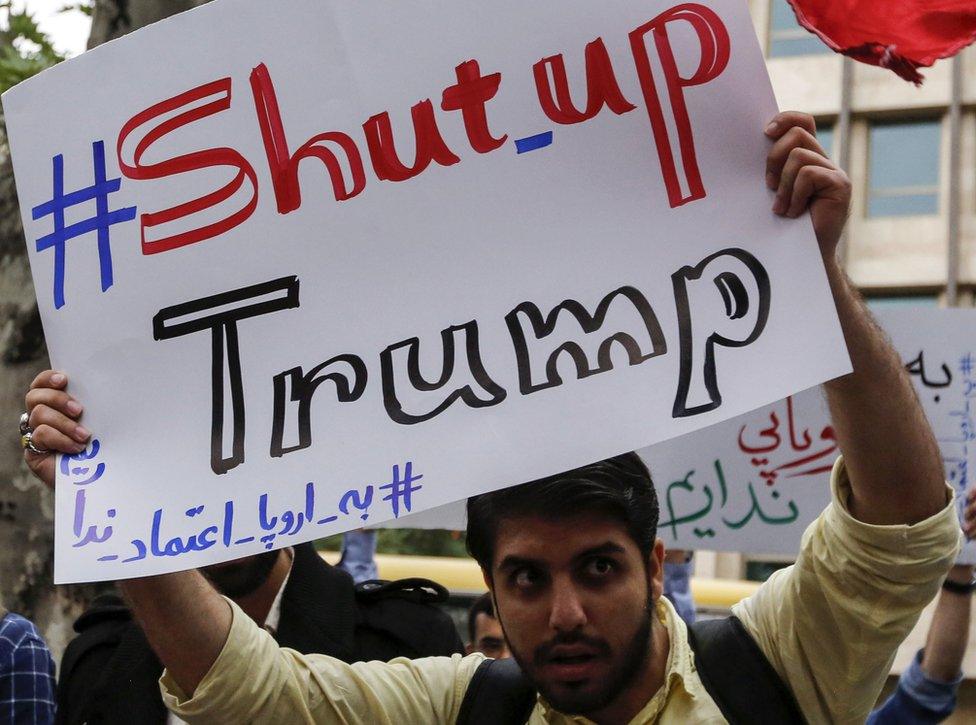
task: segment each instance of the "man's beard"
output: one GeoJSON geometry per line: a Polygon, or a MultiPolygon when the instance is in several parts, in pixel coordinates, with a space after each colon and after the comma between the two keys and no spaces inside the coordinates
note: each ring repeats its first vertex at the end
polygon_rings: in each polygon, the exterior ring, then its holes
{"type": "Polygon", "coordinates": [[[281,552],[276,550],[248,557],[237,563],[233,563],[204,567],[202,571],[204,575],[217,589],[222,594],[232,599],[238,599],[254,592],[267,580],[276,563],[281,552]]]}
{"type": "Polygon", "coordinates": [[[616,657],[612,667],[596,691],[573,693],[562,687],[558,693],[554,691],[538,678],[537,674],[548,660],[547,652],[557,645],[583,644],[608,657],[612,654],[606,641],[577,634],[560,635],[535,649],[530,666],[516,649],[510,647],[513,656],[540,693],[553,708],[565,714],[574,715],[584,715],[600,711],[609,705],[634,682],[635,678],[644,670],[649,657],[652,635],[651,618],[654,610],[652,602],[645,607],[643,617],[637,630],[629,639],[626,649],[616,657]]]}

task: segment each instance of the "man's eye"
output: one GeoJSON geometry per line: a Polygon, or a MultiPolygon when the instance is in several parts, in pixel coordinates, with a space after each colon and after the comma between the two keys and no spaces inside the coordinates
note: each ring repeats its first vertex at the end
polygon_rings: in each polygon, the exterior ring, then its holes
{"type": "Polygon", "coordinates": [[[585,571],[588,575],[596,577],[604,577],[611,573],[616,568],[616,564],[612,560],[604,558],[596,558],[586,564],[585,571]]]}
{"type": "Polygon", "coordinates": [[[515,586],[521,588],[529,588],[535,586],[539,581],[540,577],[537,571],[527,568],[523,568],[513,572],[512,580],[515,586]]]}

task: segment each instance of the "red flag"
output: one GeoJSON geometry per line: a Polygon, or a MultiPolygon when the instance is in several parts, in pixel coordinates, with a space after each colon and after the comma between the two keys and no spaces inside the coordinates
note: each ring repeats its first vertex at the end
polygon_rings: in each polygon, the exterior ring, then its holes
{"type": "Polygon", "coordinates": [[[923,79],[917,69],[922,66],[929,67],[937,60],[953,56],[976,39],[976,3],[971,0],[789,0],[801,25],[817,35],[832,49],[860,61],[890,69],[903,78],[919,85],[923,79]]]}

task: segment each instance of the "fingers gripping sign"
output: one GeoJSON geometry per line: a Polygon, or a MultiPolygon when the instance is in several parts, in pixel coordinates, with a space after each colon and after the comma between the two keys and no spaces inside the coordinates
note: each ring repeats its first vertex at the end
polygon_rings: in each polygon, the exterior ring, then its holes
{"type": "Polygon", "coordinates": [[[36,448],[45,452],[37,453],[25,448],[24,455],[27,465],[36,476],[49,487],[54,487],[56,453],[75,454],[84,451],[91,433],[77,422],[83,411],[82,405],[66,392],[67,378],[63,373],[47,370],[39,374],[32,383],[25,397],[26,410],[28,415],[27,427],[32,431],[32,441],[36,448]]]}
{"type": "Polygon", "coordinates": [[[796,112],[783,112],[774,117],[765,130],[766,136],[774,141],[768,155],[766,166],[766,183],[769,188],[776,191],[773,213],[795,219],[809,209],[822,256],[826,259],[833,257],[848,215],[851,197],[851,183],[846,174],[831,161],[816,138],[816,125],[811,115],[796,112]]]}

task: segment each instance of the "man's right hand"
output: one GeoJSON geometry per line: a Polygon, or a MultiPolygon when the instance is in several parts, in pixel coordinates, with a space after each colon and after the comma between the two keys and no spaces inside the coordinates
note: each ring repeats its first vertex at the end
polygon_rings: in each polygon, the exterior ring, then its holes
{"type": "MultiPolygon", "coordinates": [[[[231,609],[198,571],[185,572],[125,580],[120,584],[153,648],[176,682],[188,693],[192,694],[220,653],[231,627],[231,609]]],[[[78,422],[83,412],[83,406],[67,392],[68,377],[59,371],[45,370],[34,379],[25,398],[34,446],[48,452],[37,454],[25,448],[25,460],[36,477],[53,489],[55,480],[56,453],[78,453],[85,449],[92,434],[78,422]]]]}
{"type": "Polygon", "coordinates": [[[82,405],[66,392],[67,376],[59,371],[47,370],[37,375],[25,397],[26,409],[29,416],[29,426],[33,429],[32,442],[37,448],[48,452],[36,453],[24,448],[25,460],[32,473],[50,488],[54,488],[56,452],[71,454],[83,451],[92,434],[77,422],[83,411],[82,405]]]}

